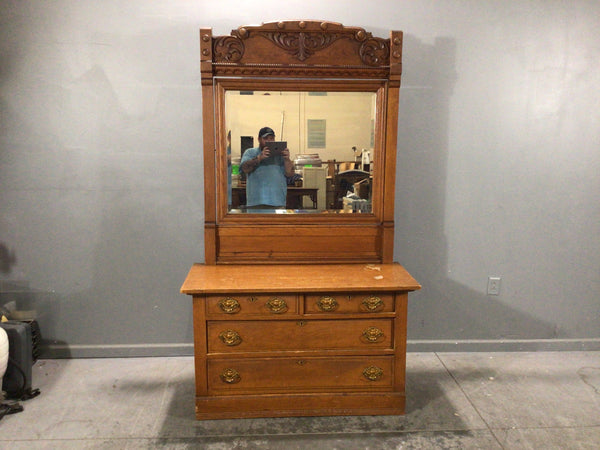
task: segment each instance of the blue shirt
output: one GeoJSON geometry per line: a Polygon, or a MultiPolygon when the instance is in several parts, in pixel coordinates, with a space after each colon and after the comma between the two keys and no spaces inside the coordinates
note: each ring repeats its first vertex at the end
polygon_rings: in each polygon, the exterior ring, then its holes
{"type": "MultiPolygon", "coordinates": [[[[255,170],[247,174],[246,189],[246,206],[250,206],[265,205],[286,207],[287,186],[283,156],[277,155],[262,160],[255,170]]],[[[252,148],[246,150],[241,160],[241,164],[258,156],[261,152],[261,148],[252,148]]]]}

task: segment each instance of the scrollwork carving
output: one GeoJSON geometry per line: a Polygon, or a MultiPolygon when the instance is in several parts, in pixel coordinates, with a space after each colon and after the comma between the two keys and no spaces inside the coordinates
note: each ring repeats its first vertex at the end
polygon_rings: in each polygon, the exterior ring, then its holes
{"type": "Polygon", "coordinates": [[[239,38],[231,36],[223,36],[214,39],[213,50],[215,61],[234,62],[241,60],[245,49],[243,42],[239,38]]]}
{"type": "Polygon", "coordinates": [[[316,52],[327,47],[337,40],[343,37],[337,34],[294,32],[264,32],[259,34],[294,56],[300,61],[304,61],[316,52]]]}
{"type": "Polygon", "coordinates": [[[341,39],[347,40],[353,47],[364,66],[373,67],[383,67],[389,65],[390,57],[390,44],[388,39],[377,38],[362,28],[356,27],[348,27],[332,22],[302,21],[281,21],[279,22],[266,23],[259,26],[244,26],[232,31],[231,36],[223,36],[215,38],[213,42],[214,62],[225,62],[234,63],[242,60],[245,48],[243,41],[257,37],[265,38],[284,51],[303,63],[313,55],[341,39]]]}

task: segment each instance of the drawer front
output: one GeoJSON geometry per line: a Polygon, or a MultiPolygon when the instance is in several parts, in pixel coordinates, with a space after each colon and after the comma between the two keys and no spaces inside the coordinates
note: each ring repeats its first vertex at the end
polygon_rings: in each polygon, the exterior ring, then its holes
{"type": "Polygon", "coordinates": [[[298,299],[297,295],[283,294],[270,294],[266,295],[262,294],[237,294],[233,295],[208,295],[206,299],[207,315],[230,316],[271,316],[275,315],[279,316],[298,313],[298,299]]]}
{"type": "Polygon", "coordinates": [[[269,320],[255,321],[209,321],[207,328],[209,353],[264,352],[275,351],[339,350],[393,349],[392,319],[356,319],[354,320],[283,320],[273,321],[269,320]]]}
{"type": "Polygon", "coordinates": [[[247,394],[287,392],[314,392],[391,390],[393,382],[393,356],[362,357],[267,358],[245,359],[209,359],[208,364],[208,389],[210,394],[222,394],[227,393],[247,394]]]}
{"type": "Polygon", "coordinates": [[[367,313],[390,312],[394,311],[394,293],[365,293],[361,294],[357,293],[322,293],[320,294],[310,294],[305,296],[305,313],[367,313]]]}

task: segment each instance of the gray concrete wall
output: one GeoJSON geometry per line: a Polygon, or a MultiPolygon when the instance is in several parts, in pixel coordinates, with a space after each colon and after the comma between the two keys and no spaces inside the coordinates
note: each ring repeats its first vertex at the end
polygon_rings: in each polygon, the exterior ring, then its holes
{"type": "Polygon", "coordinates": [[[204,259],[201,100],[199,84],[198,28],[210,25],[216,34],[226,34],[240,25],[283,19],[323,19],[363,28],[385,38],[391,28],[405,31],[403,86],[401,90],[397,181],[395,257],[425,286],[411,297],[409,311],[409,349],[454,350],[600,348],[600,41],[597,37],[600,3],[587,1],[339,1],[323,2],[289,1],[64,1],[0,1],[0,304],[14,300],[20,309],[36,309],[49,356],[123,356],[192,354],[191,301],[177,292],[191,264],[204,259]],[[488,276],[502,277],[500,296],[486,294],[488,276]]]}

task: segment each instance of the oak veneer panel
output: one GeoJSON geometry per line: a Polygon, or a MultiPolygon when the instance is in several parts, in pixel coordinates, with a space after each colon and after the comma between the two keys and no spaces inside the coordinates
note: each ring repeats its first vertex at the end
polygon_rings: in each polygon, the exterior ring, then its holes
{"type": "Polygon", "coordinates": [[[268,262],[297,262],[301,261],[314,262],[320,261],[331,262],[381,261],[381,235],[379,227],[375,225],[347,226],[328,225],[324,226],[298,227],[294,228],[284,227],[247,226],[241,227],[219,227],[218,232],[217,258],[219,263],[268,262]]]}

